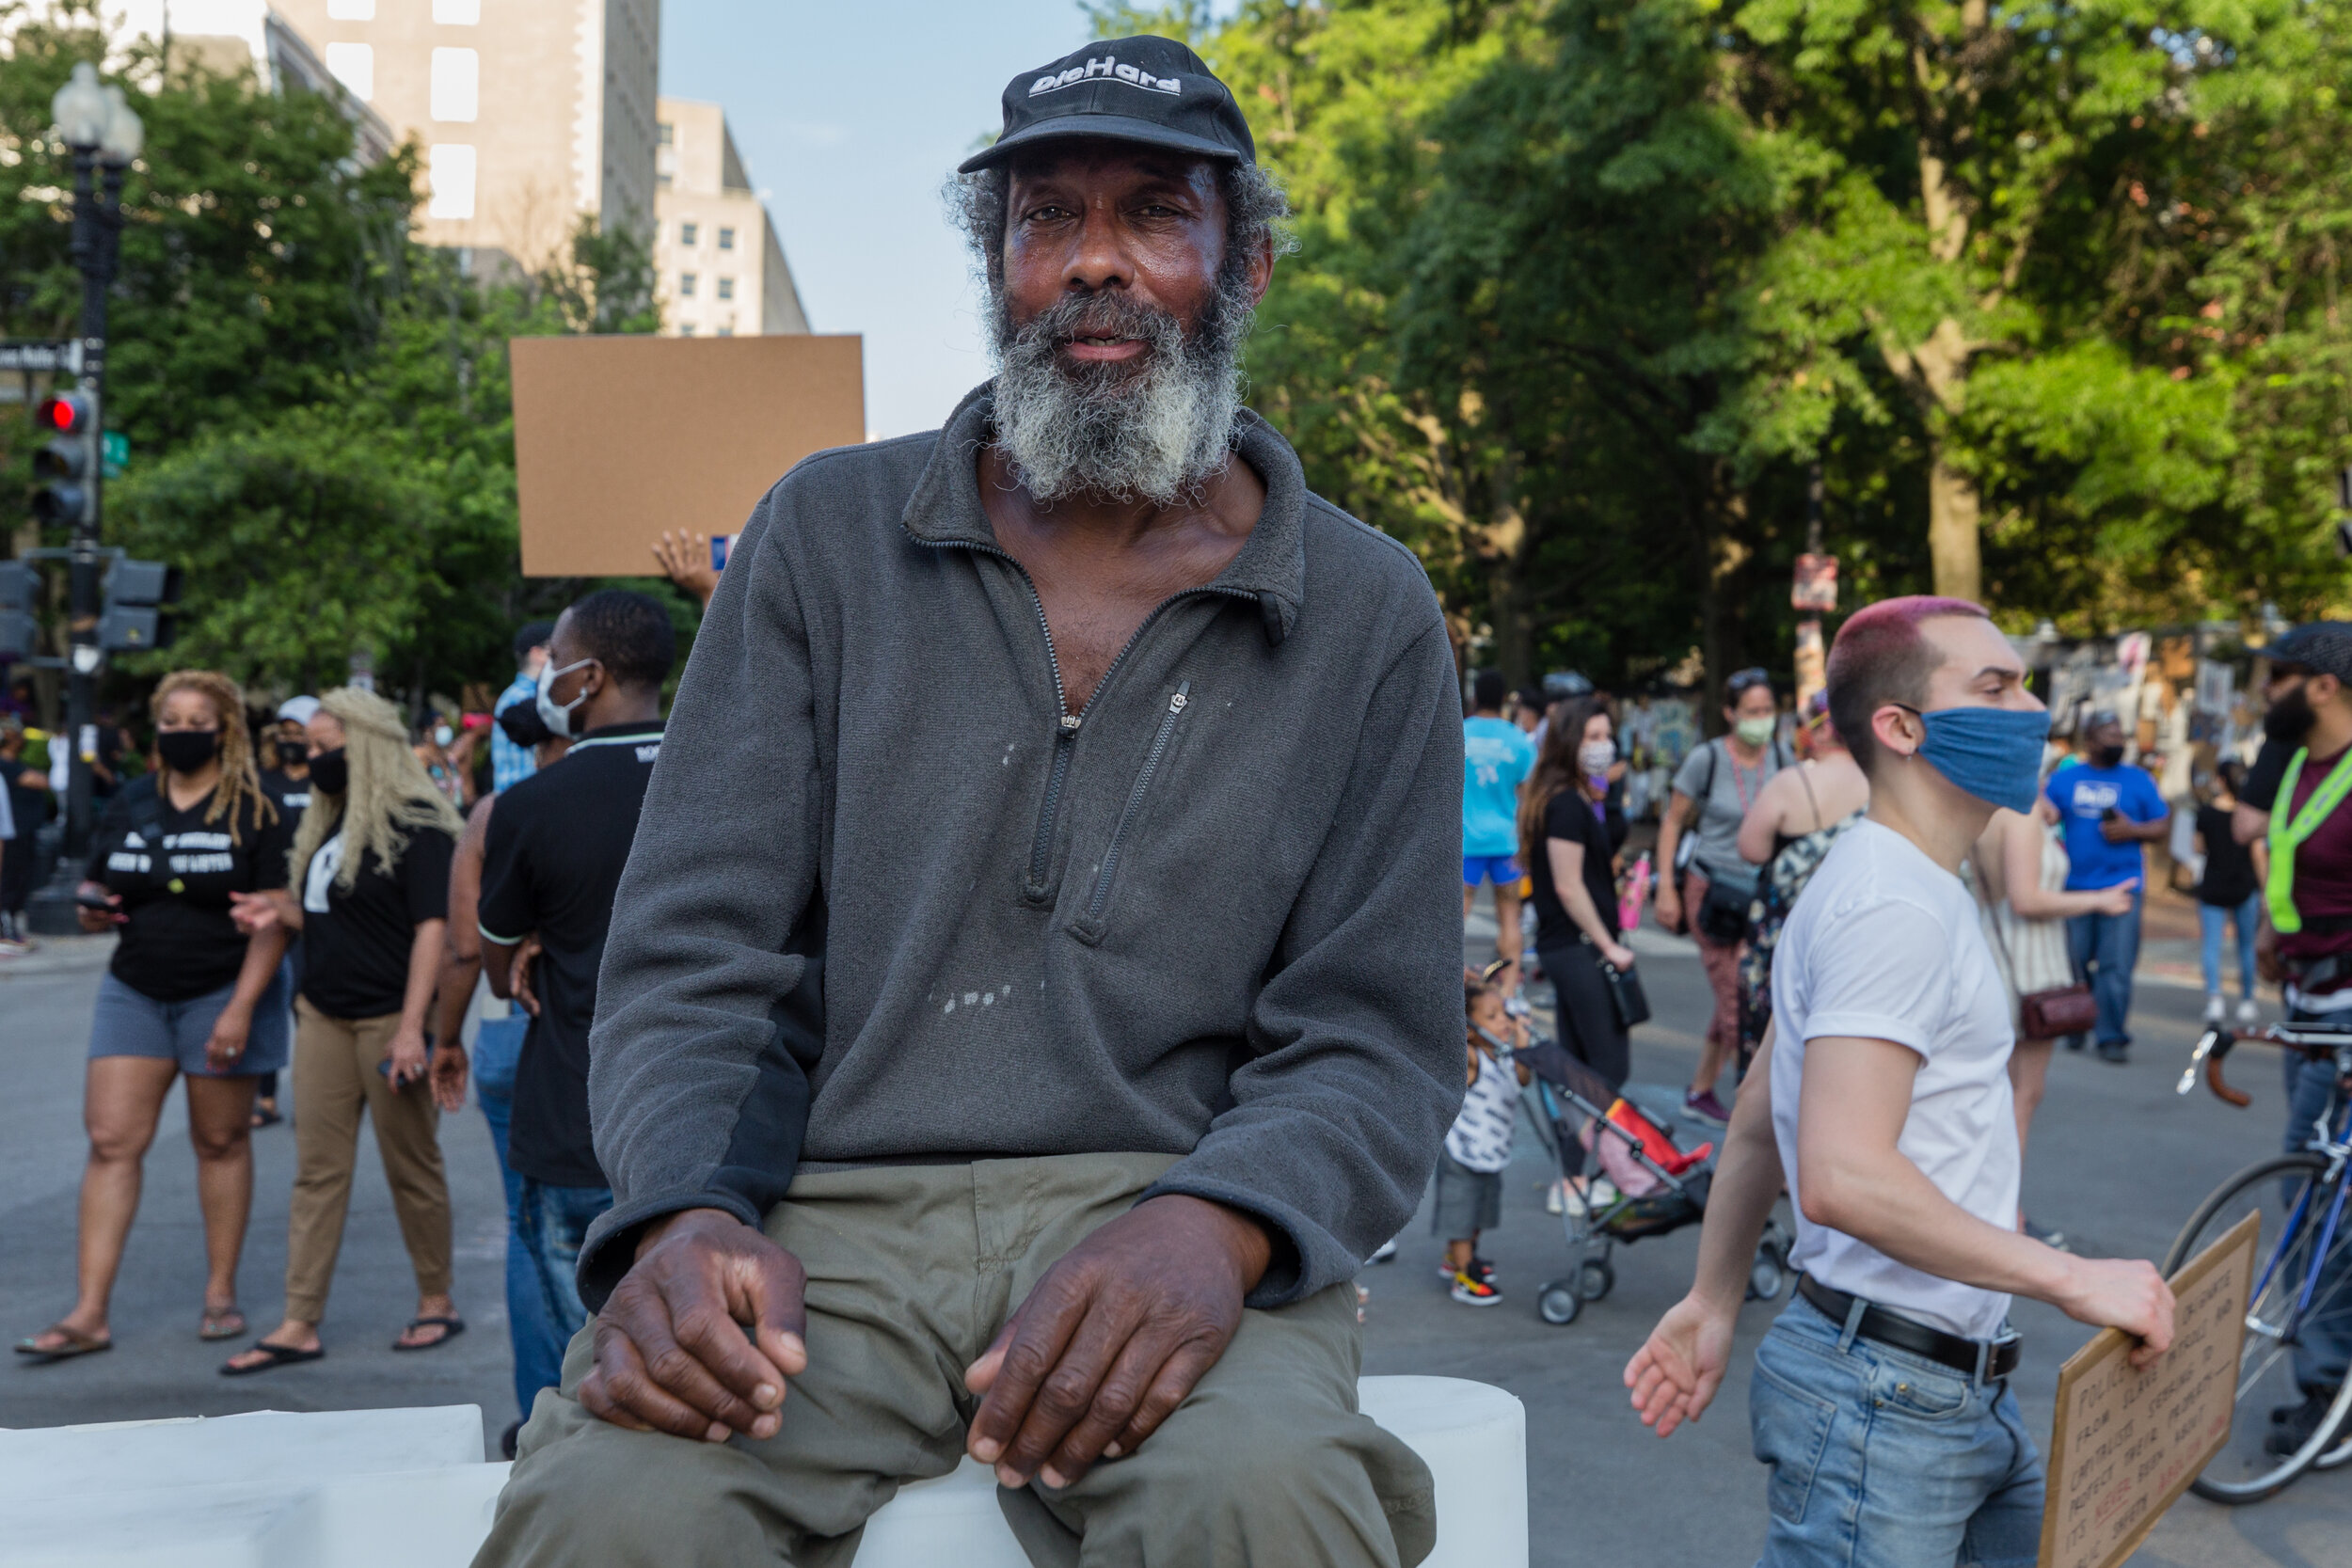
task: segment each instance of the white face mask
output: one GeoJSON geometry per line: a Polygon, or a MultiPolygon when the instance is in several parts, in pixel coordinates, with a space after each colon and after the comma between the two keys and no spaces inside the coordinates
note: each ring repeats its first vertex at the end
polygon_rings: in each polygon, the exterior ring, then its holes
{"type": "Polygon", "coordinates": [[[1606,773],[1616,760],[1616,749],[1613,740],[1586,741],[1580,746],[1578,756],[1581,768],[1589,776],[1598,776],[1606,773]]]}
{"type": "Polygon", "coordinates": [[[580,692],[568,704],[557,705],[550,696],[554,682],[560,676],[596,661],[591,657],[557,670],[550,662],[542,666],[536,678],[535,706],[551,736],[559,737],[572,737],[572,713],[584,703],[587,694],[584,684],[580,692]]]}
{"type": "Polygon", "coordinates": [[[454,738],[454,733],[450,726],[443,724],[436,727],[433,733],[433,739],[436,746],[445,749],[451,745],[454,738]]]}

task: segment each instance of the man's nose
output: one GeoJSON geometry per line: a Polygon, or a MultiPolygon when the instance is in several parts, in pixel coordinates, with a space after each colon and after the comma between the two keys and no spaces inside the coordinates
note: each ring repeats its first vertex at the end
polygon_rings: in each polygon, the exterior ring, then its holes
{"type": "Polygon", "coordinates": [[[1089,202],[1075,243],[1065,264],[1063,282],[1066,291],[1085,293],[1110,287],[1124,287],[1133,281],[1134,266],[1124,248],[1114,205],[1105,199],[1089,202]]]}

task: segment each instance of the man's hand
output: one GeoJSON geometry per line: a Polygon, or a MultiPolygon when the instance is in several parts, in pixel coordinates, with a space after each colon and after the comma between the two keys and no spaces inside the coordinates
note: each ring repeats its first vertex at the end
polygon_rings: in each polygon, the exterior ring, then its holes
{"type": "Polygon", "coordinates": [[[2261,978],[2271,983],[2283,985],[2289,977],[2280,951],[2278,934],[2265,911],[2258,925],[2255,944],[2257,973],[2261,978]]]}
{"type": "Polygon", "coordinates": [[[720,574],[710,564],[710,536],[683,530],[675,536],[666,530],[651,548],[662,574],[707,607],[717,587],[720,574]]]}
{"type": "Polygon", "coordinates": [[[469,1071],[469,1055],[453,1035],[433,1053],[428,1071],[433,1098],[442,1113],[453,1114],[463,1110],[469,1071]]]}
{"type": "Polygon", "coordinates": [[[591,1414],[619,1426],[717,1443],[739,1433],[764,1439],[777,1433],[787,1379],[806,1370],[804,1273],[797,1259],[723,1210],[701,1209],[672,1215],[646,1229],[635,1261],[595,1321],[595,1364],[580,1381],[578,1400],[591,1414]]]}
{"type": "Polygon", "coordinates": [[[1716,1394],[1728,1367],[1736,1311],[1721,1311],[1693,1292],[1668,1311],[1627,1365],[1623,1380],[1631,1392],[1631,1403],[1645,1425],[1652,1426],[1662,1439],[1686,1421],[1696,1421],[1716,1394]]]}
{"type": "Polygon", "coordinates": [[[2131,1353],[2132,1366],[2142,1370],[2153,1363],[2170,1345],[2174,1333],[2174,1297],[2153,1264],[2145,1260],[2071,1258],[2066,1279],[2052,1302],[2074,1320],[2099,1327],[2113,1326],[2138,1338],[2142,1343],[2131,1353]]]}
{"type": "Polygon", "coordinates": [[[535,932],[526,936],[518,946],[510,966],[508,982],[511,1000],[535,1019],[542,1009],[532,985],[532,971],[534,960],[544,950],[535,932]]]}
{"type": "Polygon", "coordinates": [[[217,1015],[205,1045],[206,1065],[216,1072],[227,1071],[241,1058],[246,1049],[252,1020],[251,1007],[232,998],[217,1015]]]}
{"type": "Polygon", "coordinates": [[[1018,1489],[1037,1475],[1057,1489],[1074,1483],[1099,1457],[1116,1458],[1136,1449],[1168,1418],[1221,1355],[1240,1323],[1244,1298],[1268,1267],[1272,1244],[1258,1222],[1221,1204],[1169,1195],[1139,1205],[1094,1231],[1049,1269],[981,1357],[964,1374],[968,1388],[985,1397],[967,1435],[967,1449],[979,1462],[994,1465],[1000,1484],[1018,1489]]]}

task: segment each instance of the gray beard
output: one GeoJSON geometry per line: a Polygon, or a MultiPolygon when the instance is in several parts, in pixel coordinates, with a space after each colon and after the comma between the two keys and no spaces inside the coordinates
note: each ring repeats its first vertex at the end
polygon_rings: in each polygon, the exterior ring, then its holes
{"type": "Polygon", "coordinates": [[[1013,328],[1001,292],[993,299],[992,349],[997,367],[993,401],[997,445],[1033,497],[1043,502],[1081,493],[1123,501],[1140,498],[1164,506],[1199,488],[1227,464],[1241,399],[1240,351],[1253,314],[1246,293],[1223,280],[1191,333],[1173,316],[1112,293],[1067,296],[1023,327],[1013,328]],[[1141,337],[1149,345],[1140,364],[1064,364],[1060,344],[1079,334],[1141,337]]]}

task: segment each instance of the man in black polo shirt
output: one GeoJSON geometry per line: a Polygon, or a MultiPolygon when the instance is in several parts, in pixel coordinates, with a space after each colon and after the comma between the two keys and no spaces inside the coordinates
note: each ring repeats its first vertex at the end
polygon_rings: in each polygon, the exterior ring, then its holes
{"type": "Polygon", "coordinates": [[[522,1050],[513,1094],[508,1150],[509,1164],[523,1180],[516,1229],[531,1258],[562,1344],[587,1321],[574,1274],[587,1227],[613,1202],[592,1145],[588,1110],[589,1034],[611,914],[660,741],[660,692],[675,656],[675,635],[664,608],[644,594],[608,589],[578,601],[556,624],[536,701],[551,733],[575,738],[564,766],[530,776],[504,791],[489,825],[479,911],[484,968],[496,995],[512,996],[515,955],[523,939],[535,934],[544,951],[530,976],[537,1006],[522,1050]]]}

